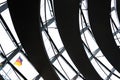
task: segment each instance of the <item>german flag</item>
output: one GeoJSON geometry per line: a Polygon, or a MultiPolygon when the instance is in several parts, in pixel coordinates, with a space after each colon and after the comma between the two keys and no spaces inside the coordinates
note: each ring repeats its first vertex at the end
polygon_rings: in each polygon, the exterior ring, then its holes
{"type": "Polygon", "coordinates": [[[14,65],[19,66],[23,65],[22,64],[22,60],[23,61],[21,57],[19,56],[15,62],[14,65]]]}

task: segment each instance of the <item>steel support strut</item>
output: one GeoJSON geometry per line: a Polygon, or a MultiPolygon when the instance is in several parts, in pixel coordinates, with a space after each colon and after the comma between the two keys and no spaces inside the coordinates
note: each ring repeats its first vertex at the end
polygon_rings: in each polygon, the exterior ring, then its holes
{"type": "Polygon", "coordinates": [[[82,41],[80,37],[79,22],[79,0],[54,0],[55,17],[58,29],[62,40],[66,50],[68,53],[70,57],[80,72],[82,73],[86,80],[102,80],[100,76],[97,73],[90,62],[86,54],[83,46],[82,41]]]}
{"type": "Polygon", "coordinates": [[[8,5],[10,12],[13,23],[18,36],[20,40],[23,47],[28,55],[28,57],[30,61],[40,74],[45,80],[59,80],[59,78],[55,72],[50,62],[46,52],[44,46],[42,38],[41,30],[40,25],[40,0],[31,0],[33,1],[27,0],[18,0],[20,1],[12,0],[8,0],[8,5]]]}

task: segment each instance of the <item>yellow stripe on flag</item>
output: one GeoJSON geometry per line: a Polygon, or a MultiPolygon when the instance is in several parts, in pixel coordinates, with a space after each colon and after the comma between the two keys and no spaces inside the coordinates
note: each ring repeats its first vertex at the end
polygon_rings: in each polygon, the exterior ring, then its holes
{"type": "Polygon", "coordinates": [[[14,65],[19,66],[23,65],[22,64],[22,60],[20,56],[19,56],[15,62],[14,65]]]}

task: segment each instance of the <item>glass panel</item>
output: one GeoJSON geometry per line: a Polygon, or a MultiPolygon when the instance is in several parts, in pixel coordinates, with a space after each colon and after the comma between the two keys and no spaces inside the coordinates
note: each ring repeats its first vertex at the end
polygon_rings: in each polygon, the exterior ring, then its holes
{"type": "Polygon", "coordinates": [[[43,28],[42,34],[45,47],[48,55],[51,62],[55,67],[57,69],[55,69],[58,75],[61,79],[66,79],[71,80],[75,75],[80,74],[77,76],[80,76],[81,75],[74,64],[73,63],[69,56],[67,52],[64,48],[64,46],[61,40],[56,24],[54,17],[53,7],[53,1],[51,1],[52,3],[51,2],[50,4],[50,0],[41,0],[41,7],[40,11],[41,9],[40,13],[41,11],[40,15],[42,19],[42,30],[43,28]]]}
{"type": "MultiPolygon", "coordinates": [[[[24,50],[21,45],[17,35],[14,29],[13,25],[9,12],[8,8],[4,10],[3,11],[0,15],[1,15],[0,20],[0,37],[1,35],[0,40],[0,73],[3,77],[6,80],[24,80],[23,75],[26,79],[30,80],[34,80],[37,75],[39,75],[35,68],[32,65],[27,58],[25,54],[26,54],[24,50]],[[21,48],[18,48],[19,47],[21,48]]],[[[3,2],[6,0],[1,0],[0,3],[0,5],[2,5],[2,1],[3,2]]],[[[42,78],[39,79],[42,80],[42,78]]],[[[0,8],[1,10],[1,7],[0,8]]]]}
{"type": "MultiPolygon", "coordinates": [[[[80,20],[79,18],[80,24],[80,29],[81,37],[84,43],[83,44],[86,52],[91,62],[96,70],[102,78],[106,80],[113,79],[114,80],[112,75],[114,75],[116,76],[113,76],[117,79],[115,80],[119,80],[116,78],[118,78],[120,73],[117,73],[116,75],[115,70],[116,71],[113,67],[108,61],[105,57],[102,52],[99,48],[96,42],[92,33],[92,29],[91,31],[88,15],[87,4],[87,0],[83,0],[85,1],[82,1],[81,5],[80,16],[80,20]],[[112,78],[110,77],[112,76],[112,78]],[[82,13],[84,14],[81,14],[82,13]]],[[[112,14],[114,13],[114,15],[116,14],[114,12],[112,12],[112,14]]],[[[111,16],[115,18],[117,18],[115,17],[117,16],[111,16]]],[[[112,0],[112,4],[113,3],[115,2],[112,0]]],[[[110,5],[113,6],[113,5],[114,4],[110,5]]],[[[115,23],[118,24],[118,22],[115,23]]]]}

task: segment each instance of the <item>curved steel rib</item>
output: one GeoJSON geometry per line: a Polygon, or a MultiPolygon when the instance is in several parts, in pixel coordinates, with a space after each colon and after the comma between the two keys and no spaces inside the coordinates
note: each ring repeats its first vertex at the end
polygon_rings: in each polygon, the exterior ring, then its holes
{"type": "Polygon", "coordinates": [[[111,12],[110,4],[111,0],[88,0],[88,12],[91,26],[94,36],[99,47],[103,53],[104,55],[108,60],[114,67],[116,69],[120,72],[120,67],[119,63],[120,59],[120,51],[116,44],[114,39],[112,33],[110,25],[110,10],[111,12]]]}
{"type": "Polygon", "coordinates": [[[117,10],[119,20],[120,22],[120,0],[116,0],[117,10]]]}
{"type": "Polygon", "coordinates": [[[53,68],[49,60],[45,50],[44,47],[42,39],[42,36],[40,30],[40,20],[39,22],[40,16],[39,18],[40,14],[39,15],[40,7],[39,9],[40,5],[40,0],[30,0],[32,1],[28,0],[8,0],[8,5],[10,12],[13,22],[15,29],[21,42],[23,47],[28,55],[28,57],[30,61],[40,74],[45,80],[59,80],[58,76],[57,75],[53,69],[53,68]]]}
{"type": "Polygon", "coordinates": [[[83,47],[81,37],[80,39],[79,23],[79,0],[54,0],[54,5],[55,13],[56,21],[60,35],[64,45],[70,57],[78,69],[83,75],[86,79],[87,80],[102,80],[95,70],[94,69],[87,56],[85,52],[83,47]]]}

